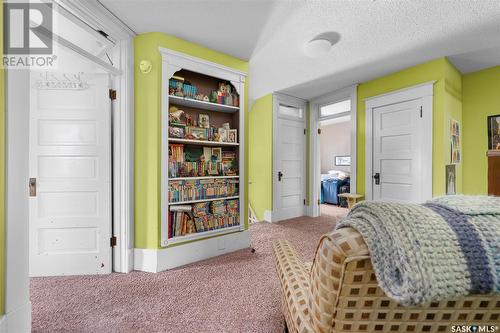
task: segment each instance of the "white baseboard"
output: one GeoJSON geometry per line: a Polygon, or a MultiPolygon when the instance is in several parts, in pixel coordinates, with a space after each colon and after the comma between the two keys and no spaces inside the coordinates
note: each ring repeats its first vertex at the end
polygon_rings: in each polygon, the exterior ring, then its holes
{"type": "Polygon", "coordinates": [[[263,216],[264,221],[272,223],[272,211],[266,210],[264,212],[264,218],[263,216]]]}
{"type": "Polygon", "coordinates": [[[2,317],[0,319],[0,333],[27,333],[31,332],[31,303],[29,302],[22,307],[15,310],[7,313],[2,317]]]}
{"type": "Polygon", "coordinates": [[[162,249],[134,249],[134,270],[143,271],[156,273],[206,259],[250,247],[250,235],[248,230],[242,231],[211,238],[184,244],[162,249]]]}
{"type": "Polygon", "coordinates": [[[133,248],[131,249],[127,249],[128,265],[127,269],[127,273],[133,271],[134,269],[134,250],[133,248]]]}

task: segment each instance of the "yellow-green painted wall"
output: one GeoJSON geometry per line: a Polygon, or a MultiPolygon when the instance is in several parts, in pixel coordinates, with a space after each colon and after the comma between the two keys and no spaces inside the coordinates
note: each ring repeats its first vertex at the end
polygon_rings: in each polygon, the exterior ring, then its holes
{"type": "MultiPolygon", "coordinates": [[[[5,109],[4,86],[4,70],[0,67],[0,316],[5,313],[5,293],[4,289],[5,265],[5,109]]],[[[3,55],[3,1],[0,0],[0,54],[3,55]]]]}
{"type": "MultiPolygon", "coordinates": [[[[374,96],[426,82],[435,80],[433,104],[433,195],[440,195],[445,194],[445,165],[449,163],[450,155],[450,140],[447,132],[451,115],[461,120],[461,103],[453,97],[449,96],[448,91],[452,85],[459,92],[461,88],[460,76],[458,72],[449,62],[446,58],[441,58],[408,68],[392,74],[363,83],[358,86],[357,108],[358,112],[357,121],[357,180],[357,191],[363,195],[365,191],[365,99],[374,96]]],[[[458,188],[461,189],[461,178],[457,176],[458,188]]]]}
{"type": "Polygon", "coordinates": [[[249,202],[259,221],[264,220],[264,211],[272,211],[272,186],[273,132],[273,94],[268,94],[257,100],[253,104],[249,116],[249,138],[248,142],[249,154],[249,166],[248,171],[250,183],[249,186],[249,202]]]}
{"type": "MultiPolygon", "coordinates": [[[[135,176],[134,180],[135,192],[135,248],[159,248],[160,241],[161,205],[161,189],[160,185],[161,175],[161,69],[162,60],[158,48],[163,47],[227,66],[243,72],[248,72],[248,63],[244,61],[172,36],[156,32],[137,35],[134,40],[135,60],[135,138],[135,176]],[[150,60],[153,66],[150,73],[144,74],[139,71],[140,60],[150,60]]],[[[248,113],[245,113],[245,142],[248,142],[248,113]]],[[[244,220],[247,224],[248,208],[248,202],[244,202],[245,212],[244,220]]],[[[246,171],[248,169],[248,144],[245,150],[246,171]]],[[[245,88],[245,96],[248,96],[248,79],[245,88]]],[[[244,100],[245,110],[248,110],[248,99],[244,100]]],[[[244,183],[248,184],[248,171],[245,175],[244,183]]],[[[245,187],[245,198],[248,198],[248,187],[245,187]]]]}
{"type": "MultiPolygon", "coordinates": [[[[445,67],[445,80],[444,103],[444,123],[442,140],[445,160],[444,159],[445,164],[451,164],[451,147],[450,132],[451,120],[459,121],[461,128],[461,145],[464,139],[463,132],[464,125],[463,121],[462,98],[462,75],[446,58],[445,67]]],[[[462,162],[455,165],[456,171],[456,193],[463,193],[463,154],[464,150],[461,146],[462,158],[462,162]]],[[[442,181],[445,185],[445,172],[440,176],[444,177],[442,181]]],[[[444,192],[439,194],[445,194],[444,192]]]]}
{"type": "Polygon", "coordinates": [[[488,148],[487,127],[487,116],[500,114],[500,66],[499,66],[464,75],[463,76],[463,156],[463,189],[465,194],[487,194],[487,163],[486,152],[488,148]]]}

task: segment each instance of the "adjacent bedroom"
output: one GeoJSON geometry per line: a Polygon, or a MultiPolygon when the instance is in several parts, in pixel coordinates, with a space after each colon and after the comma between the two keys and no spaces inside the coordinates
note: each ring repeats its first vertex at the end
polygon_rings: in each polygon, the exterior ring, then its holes
{"type": "Polygon", "coordinates": [[[347,200],[340,195],[350,193],[351,167],[351,115],[349,114],[351,106],[350,99],[320,107],[319,136],[319,161],[321,175],[320,176],[320,212],[325,215],[334,212],[347,211],[347,200]]]}

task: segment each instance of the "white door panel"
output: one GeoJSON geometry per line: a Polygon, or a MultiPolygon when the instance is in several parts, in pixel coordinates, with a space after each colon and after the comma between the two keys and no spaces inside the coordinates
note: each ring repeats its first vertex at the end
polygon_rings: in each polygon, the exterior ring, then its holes
{"type": "Polygon", "coordinates": [[[91,87],[90,89],[80,90],[76,93],[77,90],[59,90],[55,89],[51,90],[44,90],[44,94],[37,94],[38,107],[40,111],[57,112],[62,112],[60,111],[67,112],[75,111],[80,114],[82,110],[86,110],[93,112],[98,104],[97,97],[95,94],[95,90],[91,87]]]}
{"type": "Polygon", "coordinates": [[[412,100],[375,108],[373,112],[373,173],[381,176],[379,185],[373,179],[373,200],[409,202],[418,202],[421,196],[421,181],[419,181],[420,167],[422,160],[420,142],[420,120],[421,100],[412,100]]]}
{"type": "Polygon", "coordinates": [[[274,152],[275,170],[275,177],[277,178],[275,182],[274,194],[275,198],[274,203],[276,207],[273,207],[273,220],[277,221],[296,217],[304,215],[305,183],[305,159],[306,137],[304,134],[305,123],[304,122],[304,105],[285,105],[279,104],[277,112],[275,132],[276,148],[274,152]],[[278,172],[281,172],[282,176],[278,177],[278,172]]]}
{"type": "Polygon", "coordinates": [[[111,249],[110,244],[111,228],[111,107],[108,93],[109,77],[104,74],[89,75],[86,79],[89,84],[88,88],[83,90],[37,89],[33,83],[41,77],[36,72],[32,73],[30,117],[30,177],[37,179],[36,196],[30,196],[30,276],[41,276],[93,274],[105,274],[111,272],[111,249]]]}

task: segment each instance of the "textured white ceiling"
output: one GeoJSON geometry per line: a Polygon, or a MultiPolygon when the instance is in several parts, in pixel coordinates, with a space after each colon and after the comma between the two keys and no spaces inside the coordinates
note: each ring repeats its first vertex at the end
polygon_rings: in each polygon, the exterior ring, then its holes
{"type": "Polygon", "coordinates": [[[154,32],[163,32],[245,60],[249,59],[251,55],[274,4],[274,1],[264,0],[98,0],[137,33],[154,32]]]}
{"type": "Polygon", "coordinates": [[[475,51],[500,47],[500,0],[99,0],[137,33],[153,31],[164,32],[246,60],[250,58],[250,98],[254,99],[274,91],[279,91],[299,97],[309,99],[355,83],[363,82],[413,65],[444,56],[458,56],[450,58],[460,70],[469,71],[500,64],[498,53],[475,51]],[[341,40],[326,57],[318,59],[307,58],[303,51],[303,44],[318,34],[327,31],[335,31],[341,33],[341,40]]]}
{"type": "Polygon", "coordinates": [[[452,63],[463,73],[468,73],[473,72],[487,68],[500,65],[500,46],[497,47],[485,49],[457,55],[451,56],[449,58],[452,63]]]}
{"type": "MultiPolygon", "coordinates": [[[[288,94],[307,99],[318,96],[355,83],[362,82],[420,63],[443,56],[461,54],[500,45],[500,1],[496,0],[467,1],[461,0],[450,1],[428,0],[398,1],[299,1],[287,2],[295,8],[284,16],[280,10],[275,10],[268,20],[274,23],[263,30],[263,35],[268,37],[265,44],[257,47],[250,61],[250,98],[254,99],[273,91],[281,91],[288,94]],[[325,31],[338,31],[342,36],[340,42],[336,44],[329,55],[320,59],[310,59],[305,56],[302,50],[304,43],[316,35],[325,31]]],[[[280,2],[280,6],[286,6],[286,3],[280,2]]]]}

